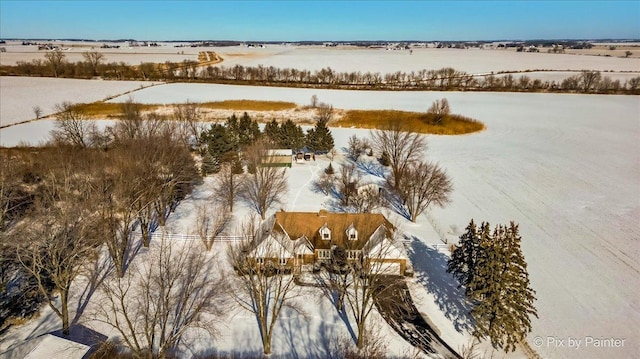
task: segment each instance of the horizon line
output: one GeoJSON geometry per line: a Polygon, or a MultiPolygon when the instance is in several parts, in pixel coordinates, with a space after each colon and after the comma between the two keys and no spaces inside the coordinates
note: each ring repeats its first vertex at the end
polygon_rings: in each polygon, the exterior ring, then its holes
{"type": "Polygon", "coordinates": [[[184,39],[177,40],[155,39],[140,39],[130,38],[108,39],[72,38],[68,37],[62,38],[32,37],[27,37],[23,38],[20,37],[0,38],[3,41],[18,41],[22,40],[43,41],[76,41],[99,42],[121,42],[128,41],[161,42],[228,42],[251,43],[369,43],[392,42],[415,43],[435,43],[439,42],[452,43],[476,42],[483,43],[511,41],[510,42],[552,41],[573,41],[594,42],[609,41],[640,42],[640,38],[542,38],[520,39],[511,39],[505,38],[501,39],[481,40],[431,40],[401,39],[355,40],[259,40],[216,39],[194,39],[190,40],[184,39]]]}

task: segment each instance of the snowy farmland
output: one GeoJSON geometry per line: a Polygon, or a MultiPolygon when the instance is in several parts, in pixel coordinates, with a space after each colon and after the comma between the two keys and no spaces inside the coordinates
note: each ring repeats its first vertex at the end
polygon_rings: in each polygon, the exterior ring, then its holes
{"type": "MultiPolygon", "coordinates": [[[[435,233],[433,227],[450,239],[454,239],[471,219],[495,223],[519,222],[533,288],[537,291],[539,319],[533,321],[534,328],[529,338],[556,336],[561,338],[592,337],[628,338],[623,348],[585,348],[579,351],[545,344],[534,348],[546,357],[574,357],[629,356],[639,351],[639,338],[635,326],[640,320],[639,274],[640,200],[640,104],[635,96],[620,96],[540,94],[401,92],[358,92],[299,89],[274,89],[255,87],[177,84],[156,87],[136,92],[133,98],[144,103],[216,100],[233,98],[285,100],[305,104],[313,93],[321,100],[340,108],[423,110],[435,99],[447,97],[454,112],[481,120],[488,128],[481,133],[463,136],[429,136],[429,158],[440,161],[454,181],[453,203],[448,208],[433,210],[431,222],[423,217],[418,225],[407,224],[406,230],[425,240],[425,233],[435,233]]],[[[368,132],[334,128],[338,146],[345,146],[347,137],[352,133],[365,136],[368,132]]]]}
{"type": "MultiPolygon", "coordinates": [[[[403,229],[417,238],[410,250],[416,271],[416,285],[424,290],[421,311],[437,318],[444,337],[456,341],[452,346],[458,348],[462,337],[445,320],[453,321],[455,291],[441,292],[435,278],[442,274],[442,258],[425,249],[426,244],[439,243],[441,236],[453,241],[471,218],[497,223],[518,222],[523,240],[523,251],[528,262],[532,286],[537,291],[539,319],[534,319],[529,343],[546,358],[631,357],[640,351],[637,324],[640,320],[640,267],[638,263],[640,230],[640,104],[637,96],[544,94],[429,92],[378,92],[272,88],[192,84],[173,84],[157,86],[132,93],[134,100],[146,103],[172,103],[184,101],[216,101],[230,99],[280,100],[306,105],[313,93],[322,101],[344,109],[394,109],[423,111],[436,99],[447,97],[454,112],[481,120],[488,127],[484,132],[463,136],[429,136],[429,159],[440,161],[454,181],[453,203],[445,209],[437,209],[414,225],[405,221],[403,229]],[[561,338],[625,338],[625,345],[620,348],[583,347],[578,350],[547,343],[547,337],[561,338]],[[536,336],[544,339],[543,345],[535,346],[536,336]]],[[[43,140],[48,130],[42,121],[0,130],[0,141],[4,144],[43,140]]],[[[290,192],[288,209],[311,211],[319,209],[326,200],[304,187],[290,192]]],[[[349,135],[367,136],[367,130],[333,128],[337,147],[345,147],[349,135]]],[[[307,167],[305,177],[299,172],[299,186],[312,178],[315,169],[307,167]]],[[[124,101],[127,95],[113,100],[124,101]]]]}
{"type": "MultiPolygon", "coordinates": [[[[218,65],[231,67],[236,65],[290,68],[313,71],[328,67],[337,72],[378,72],[384,74],[399,71],[407,72],[425,70],[432,70],[449,67],[472,74],[480,74],[497,73],[503,71],[528,71],[539,70],[552,71],[542,75],[534,73],[530,78],[560,81],[569,76],[565,71],[579,71],[585,69],[601,71],[614,80],[619,79],[623,82],[632,77],[640,75],[640,59],[637,55],[625,59],[622,52],[609,51],[606,56],[593,56],[585,55],[517,52],[513,49],[457,49],[415,48],[411,50],[387,50],[383,48],[362,48],[350,46],[327,47],[321,46],[268,45],[264,48],[241,46],[219,47],[182,47],[176,48],[174,43],[160,43],[160,47],[136,47],[122,46],[116,49],[99,49],[96,43],[79,43],[67,42],[61,44],[68,61],[83,61],[82,53],[86,51],[97,51],[105,54],[105,62],[122,62],[132,65],[148,62],[162,63],[166,61],[179,62],[186,60],[197,61],[199,51],[213,51],[222,57],[224,61],[218,65]]],[[[36,59],[44,59],[44,51],[38,51],[36,46],[23,46],[16,43],[11,43],[4,47],[8,50],[0,58],[0,65],[14,65],[19,61],[30,61],[36,59]]]]}
{"type": "Polygon", "coordinates": [[[70,101],[74,103],[83,102],[92,102],[122,94],[126,92],[155,84],[151,82],[135,81],[111,81],[68,79],[16,77],[8,77],[2,76],[0,80],[0,126],[11,124],[36,118],[32,108],[36,106],[41,108],[43,117],[54,112],[55,105],[65,101],[70,101]]]}
{"type": "Polygon", "coordinates": [[[381,49],[305,47],[281,46],[275,53],[272,47],[265,49],[246,49],[244,53],[238,53],[235,48],[230,49],[222,48],[218,53],[225,59],[221,65],[228,66],[239,64],[244,66],[287,67],[314,71],[328,67],[337,72],[347,71],[391,73],[398,71],[408,72],[448,67],[474,74],[480,74],[503,71],[546,70],[578,70],[586,69],[604,71],[629,71],[640,72],[640,58],[624,58],[597,56],[587,56],[564,54],[534,53],[525,53],[508,50],[478,49],[449,49],[417,48],[412,50],[392,51],[381,49]]]}

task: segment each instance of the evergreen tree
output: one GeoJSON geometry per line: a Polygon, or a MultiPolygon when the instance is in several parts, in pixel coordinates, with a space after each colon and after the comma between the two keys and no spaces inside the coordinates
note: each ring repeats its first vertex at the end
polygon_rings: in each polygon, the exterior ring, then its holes
{"type": "Polygon", "coordinates": [[[281,142],[280,126],[279,126],[278,122],[274,119],[273,120],[269,122],[266,124],[263,132],[266,137],[270,139],[273,143],[278,144],[281,142]]]}
{"type": "Polygon", "coordinates": [[[242,117],[239,120],[237,133],[238,137],[238,143],[240,147],[245,147],[252,144],[257,140],[261,133],[257,121],[251,119],[247,112],[244,112],[242,117]]]}
{"type": "Polygon", "coordinates": [[[518,342],[524,339],[531,330],[530,315],[538,316],[533,303],[535,299],[535,292],[530,287],[526,265],[520,246],[521,239],[518,232],[518,226],[511,222],[509,227],[498,225],[491,236],[485,231],[486,223],[480,234],[480,244],[473,273],[467,285],[467,295],[474,301],[475,306],[471,313],[476,324],[473,335],[479,339],[489,338],[494,348],[501,348],[508,352],[514,350],[518,342]]]}
{"type": "Polygon", "coordinates": [[[312,129],[307,130],[307,133],[305,137],[306,147],[311,151],[315,151],[319,146],[315,128],[310,128],[312,129]]]}
{"type": "Polygon", "coordinates": [[[314,151],[318,151],[327,152],[334,147],[334,139],[331,132],[327,126],[327,119],[320,118],[313,129],[308,130],[307,135],[307,146],[310,150],[314,151]]]}
{"type": "Polygon", "coordinates": [[[297,152],[300,149],[304,146],[305,138],[304,134],[301,127],[289,119],[280,125],[280,141],[277,142],[277,145],[283,148],[290,148],[297,152]]]}
{"type": "MultiPolygon", "coordinates": [[[[460,286],[467,286],[472,280],[475,269],[479,247],[480,237],[478,234],[476,225],[472,219],[468,226],[466,228],[466,232],[461,236],[458,244],[452,252],[448,265],[447,272],[452,273],[455,278],[460,282],[460,286]]],[[[484,226],[484,222],[481,227],[482,228],[484,226]]]]}
{"type": "Polygon", "coordinates": [[[203,155],[202,156],[202,160],[201,171],[203,175],[207,175],[212,173],[216,173],[218,172],[220,168],[219,164],[216,160],[209,152],[210,151],[204,151],[203,155]]]}
{"type": "MultiPolygon", "coordinates": [[[[223,162],[227,161],[231,159],[229,153],[235,152],[233,141],[230,137],[229,132],[226,127],[220,124],[212,124],[209,129],[203,132],[201,136],[201,141],[205,146],[205,152],[208,152],[212,157],[214,161],[208,160],[211,163],[215,163],[218,165],[223,162]]],[[[217,168],[213,171],[216,172],[217,168]]]]}
{"type": "Polygon", "coordinates": [[[227,132],[228,140],[235,151],[239,150],[240,136],[240,132],[239,123],[237,118],[235,114],[228,118],[225,124],[227,132]]]}
{"type": "Polygon", "coordinates": [[[232,163],[232,173],[235,174],[242,174],[244,173],[244,169],[241,162],[239,157],[236,156],[232,163]]]}
{"type": "Polygon", "coordinates": [[[333,175],[335,172],[333,166],[332,168],[332,163],[330,163],[328,167],[324,170],[325,174],[329,175],[333,175]]]}

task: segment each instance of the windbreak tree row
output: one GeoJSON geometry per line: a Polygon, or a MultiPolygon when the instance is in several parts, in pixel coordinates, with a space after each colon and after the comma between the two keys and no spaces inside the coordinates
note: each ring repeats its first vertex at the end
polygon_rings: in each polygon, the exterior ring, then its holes
{"type": "Polygon", "coordinates": [[[201,66],[198,61],[186,60],[179,62],[150,63],[145,61],[137,65],[131,65],[124,62],[107,62],[104,55],[96,51],[90,51],[83,53],[85,61],[69,62],[61,49],[45,53],[44,59],[35,59],[31,61],[19,61],[15,66],[7,65],[0,66],[0,75],[61,77],[72,78],[92,78],[97,76],[104,79],[166,81],[193,81],[217,83],[230,83],[264,85],[358,89],[469,91],[552,92],[608,93],[621,94],[640,94],[640,75],[623,82],[602,75],[600,71],[583,70],[560,81],[545,81],[529,77],[525,72],[542,71],[534,69],[522,72],[475,75],[448,67],[407,72],[398,71],[390,73],[351,71],[352,72],[339,72],[328,67],[313,71],[309,70],[258,65],[253,67],[240,65],[228,66],[201,66]]]}

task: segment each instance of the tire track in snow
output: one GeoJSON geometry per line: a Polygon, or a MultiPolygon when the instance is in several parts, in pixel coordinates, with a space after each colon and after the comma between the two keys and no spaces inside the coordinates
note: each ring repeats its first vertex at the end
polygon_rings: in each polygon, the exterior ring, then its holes
{"type": "Polygon", "coordinates": [[[314,172],[311,168],[311,164],[308,168],[309,170],[311,175],[308,181],[300,187],[296,193],[296,194],[289,209],[289,211],[294,211],[296,204],[302,190],[306,188],[314,179],[315,175],[318,171],[320,167],[319,167],[317,162],[314,162],[315,171],[314,172]]]}

